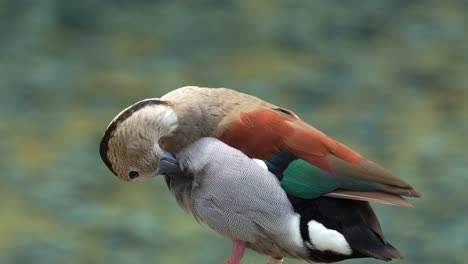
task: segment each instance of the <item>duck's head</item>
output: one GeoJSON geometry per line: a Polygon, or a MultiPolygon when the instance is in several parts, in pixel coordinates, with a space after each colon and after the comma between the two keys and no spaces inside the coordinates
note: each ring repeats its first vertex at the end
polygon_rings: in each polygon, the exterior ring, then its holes
{"type": "Polygon", "coordinates": [[[111,122],[107,128],[100,144],[100,154],[103,161],[112,172],[121,179],[128,181],[136,181],[149,178],[156,176],[160,159],[163,155],[163,138],[171,135],[178,126],[178,121],[177,116],[170,103],[156,98],[142,100],[128,107],[119,113],[111,122]]]}

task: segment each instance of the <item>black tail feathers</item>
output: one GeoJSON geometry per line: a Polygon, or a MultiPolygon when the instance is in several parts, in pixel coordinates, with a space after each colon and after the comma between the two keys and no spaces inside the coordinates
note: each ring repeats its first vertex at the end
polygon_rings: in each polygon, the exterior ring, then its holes
{"type": "Polygon", "coordinates": [[[378,220],[368,202],[321,197],[312,200],[289,197],[294,208],[301,216],[301,234],[304,241],[310,243],[307,225],[312,219],[324,225],[326,228],[335,230],[344,236],[352,251],[351,254],[346,255],[330,251],[320,251],[309,246],[310,256],[310,260],[318,262],[333,262],[353,258],[363,258],[370,257],[386,261],[394,259],[401,259],[402,257],[398,250],[384,239],[378,220]]]}

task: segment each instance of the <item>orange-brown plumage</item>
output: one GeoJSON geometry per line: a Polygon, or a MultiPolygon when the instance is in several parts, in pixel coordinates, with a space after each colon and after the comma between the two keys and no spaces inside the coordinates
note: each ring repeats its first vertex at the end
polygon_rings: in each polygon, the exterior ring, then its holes
{"type": "Polygon", "coordinates": [[[368,160],[341,143],[334,140],[322,132],[295,117],[272,109],[264,108],[248,112],[241,112],[238,118],[225,125],[216,137],[228,144],[242,151],[253,158],[266,159],[272,156],[275,152],[286,151],[310,163],[331,174],[340,174],[362,180],[376,182],[388,185],[384,190],[386,194],[371,191],[363,192],[354,191],[349,193],[338,190],[332,194],[334,197],[381,202],[403,206],[411,206],[399,195],[417,197],[421,196],[411,186],[387,170],[368,160]]]}
{"type": "Polygon", "coordinates": [[[283,143],[284,139],[289,137],[294,133],[293,129],[285,121],[289,120],[292,118],[282,114],[278,114],[268,110],[258,110],[256,111],[240,113],[239,119],[233,121],[226,126],[217,137],[224,142],[246,153],[248,156],[260,159],[267,159],[274,153],[284,148],[283,143]]]}
{"type": "Polygon", "coordinates": [[[342,144],[335,141],[323,133],[299,119],[267,109],[256,110],[256,111],[240,113],[240,118],[227,125],[218,138],[230,145],[241,150],[249,156],[260,159],[265,159],[270,157],[274,153],[281,150],[290,152],[298,157],[307,161],[328,172],[333,174],[334,172],[325,158],[328,155],[334,155],[347,162],[353,163],[357,163],[361,161],[362,157],[342,144]]]}

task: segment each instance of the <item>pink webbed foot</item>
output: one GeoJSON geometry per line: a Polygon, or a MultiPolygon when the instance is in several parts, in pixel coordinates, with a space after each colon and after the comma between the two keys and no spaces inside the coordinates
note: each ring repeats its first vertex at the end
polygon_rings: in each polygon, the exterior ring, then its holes
{"type": "Polygon", "coordinates": [[[280,264],[282,263],[284,258],[281,256],[276,256],[274,257],[270,256],[268,260],[267,264],[280,264]]]}

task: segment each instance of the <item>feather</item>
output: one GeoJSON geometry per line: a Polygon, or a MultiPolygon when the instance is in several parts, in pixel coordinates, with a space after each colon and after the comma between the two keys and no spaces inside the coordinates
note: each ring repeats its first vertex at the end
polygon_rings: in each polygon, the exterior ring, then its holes
{"type": "Polygon", "coordinates": [[[332,175],[325,171],[300,159],[297,159],[289,164],[289,166],[284,170],[281,182],[282,187],[287,191],[287,193],[301,198],[310,199],[315,198],[323,194],[334,191],[340,188],[349,190],[368,191],[383,189],[384,185],[382,184],[354,179],[340,175],[332,175]]]}
{"type": "Polygon", "coordinates": [[[375,213],[368,202],[362,202],[360,203],[356,203],[356,204],[359,208],[359,212],[362,218],[367,224],[371,230],[375,232],[384,242],[385,240],[384,235],[377,217],[375,213]]]}
{"type": "MultiPolygon", "coordinates": [[[[288,153],[303,161],[292,162],[294,173],[289,173],[282,183],[284,189],[298,197],[315,197],[332,191],[335,198],[340,198],[369,201],[404,206],[410,206],[410,204],[399,196],[421,197],[420,193],[416,191],[407,183],[384,168],[364,158],[346,146],[334,140],[296,117],[275,109],[262,108],[254,111],[240,113],[238,119],[232,119],[216,137],[254,158],[267,160],[273,157],[280,151],[288,153]],[[355,191],[351,193],[341,193],[340,189],[355,191]],[[381,192],[389,193],[385,195],[377,195],[381,192]],[[311,164],[308,168],[306,164],[311,164]]],[[[270,159],[270,166],[274,163],[270,159]]]]}
{"type": "Polygon", "coordinates": [[[356,191],[340,190],[336,190],[336,191],[325,194],[323,196],[336,198],[345,199],[365,201],[380,203],[391,205],[413,208],[412,204],[410,203],[402,197],[397,195],[383,192],[378,192],[374,191],[368,192],[356,191]]]}
{"type": "Polygon", "coordinates": [[[331,196],[337,198],[375,202],[407,207],[411,206],[407,201],[400,197],[401,193],[405,194],[400,188],[378,183],[356,179],[337,174],[333,175],[303,160],[297,158],[286,152],[278,152],[269,159],[265,161],[269,170],[273,173],[280,179],[282,188],[290,195],[300,198],[307,199],[313,199],[322,196],[331,196]],[[387,196],[377,195],[381,192],[392,194],[387,196]],[[355,191],[352,195],[349,193],[342,193],[342,191],[355,191]]]}
{"type": "Polygon", "coordinates": [[[340,261],[349,258],[373,257],[378,259],[387,260],[402,258],[399,252],[389,243],[385,239],[376,216],[369,204],[366,202],[336,199],[325,197],[320,197],[316,199],[305,199],[290,197],[290,200],[294,208],[301,216],[301,234],[304,240],[308,242],[313,246],[313,242],[308,231],[308,225],[311,220],[319,223],[328,229],[337,231],[344,236],[352,251],[352,255],[347,255],[337,254],[332,251],[322,251],[318,250],[314,247],[308,247],[311,251],[311,260],[318,262],[331,262],[340,261]]]}

